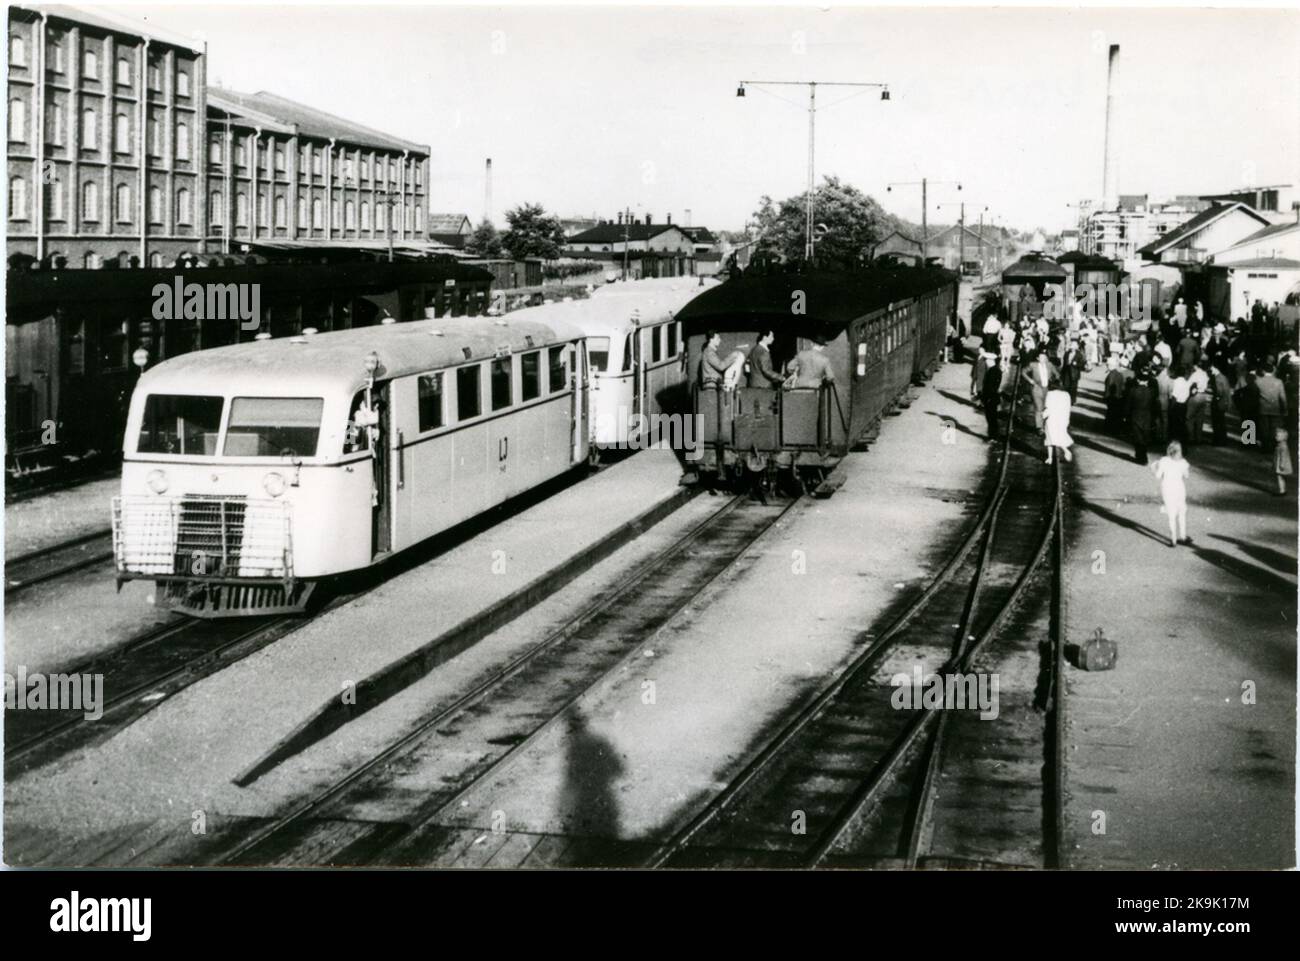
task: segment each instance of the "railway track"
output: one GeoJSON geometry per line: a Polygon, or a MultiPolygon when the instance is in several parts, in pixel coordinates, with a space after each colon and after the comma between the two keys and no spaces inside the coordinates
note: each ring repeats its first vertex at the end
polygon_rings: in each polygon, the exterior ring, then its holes
{"type": "Polygon", "coordinates": [[[75,572],[113,561],[112,530],[103,529],[9,559],[5,564],[5,595],[7,599],[33,586],[63,577],[75,572]]]}
{"type": "Polygon", "coordinates": [[[552,726],[561,723],[580,698],[637,657],[651,637],[742,559],[751,546],[801,501],[759,507],[737,495],[666,548],[638,565],[619,585],[418,722],[408,733],[332,784],[251,835],[219,858],[221,864],[428,864],[449,816],[469,793],[513,763],[552,726]],[[445,770],[448,757],[457,763],[454,770],[445,770]]]}
{"type": "Polygon", "coordinates": [[[1048,566],[1058,566],[1062,555],[1059,465],[1049,469],[1032,443],[1024,453],[1014,449],[1015,417],[1008,418],[997,481],[978,519],[934,581],[885,631],[870,640],[849,666],[771,735],[730,782],[640,862],[653,866],[915,866],[1054,867],[1061,863],[1063,652],[1057,581],[1048,608],[1023,603],[1048,566]],[[893,677],[919,662],[938,677],[1008,671],[1015,684],[1002,703],[998,720],[981,720],[974,711],[940,710],[936,704],[895,708],[893,677]],[[1041,635],[1050,638],[1042,651],[1036,641],[1041,635]]]}

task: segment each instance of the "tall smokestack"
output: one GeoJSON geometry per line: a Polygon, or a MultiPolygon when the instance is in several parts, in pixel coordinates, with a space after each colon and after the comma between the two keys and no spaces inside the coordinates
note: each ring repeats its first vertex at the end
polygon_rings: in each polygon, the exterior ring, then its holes
{"type": "Polygon", "coordinates": [[[486,159],[485,168],[485,191],[483,220],[492,221],[492,161],[490,157],[486,159]]]}
{"type": "Polygon", "coordinates": [[[1117,152],[1114,127],[1114,94],[1120,49],[1119,44],[1110,44],[1108,54],[1108,62],[1103,161],[1102,209],[1113,210],[1118,207],[1118,189],[1116,167],[1113,155],[1117,152]]]}

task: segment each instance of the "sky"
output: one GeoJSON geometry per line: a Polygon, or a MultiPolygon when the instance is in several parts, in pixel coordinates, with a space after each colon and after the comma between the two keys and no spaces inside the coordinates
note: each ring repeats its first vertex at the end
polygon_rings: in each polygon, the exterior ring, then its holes
{"type": "Polygon", "coordinates": [[[920,222],[920,187],[886,185],[929,178],[930,222],[955,222],[963,199],[968,220],[1054,230],[1075,222],[1074,203],[1101,194],[1107,44],[1121,44],[1115,123],[1119,191],[1160,197],[1300,181],[1300,13],[1282,10],[766,7],[489,7],[349,5],[114,5],[113,12],[207,42],[210,81],[241,91],[269,90],[432,148],[430,211],[467,213],[476,223],[484,214],[484,159],[493,158],[493,221],[521,202],[537,202],[556,214],[613,218],[618,210],[720,229],[741,229],[764,193],[778,199],[802,192],[808,174],[807,88],[749,86],[745,99],[735,97],[739,80],[887,83],[892,99],[882,102],[876,89],[819,88],[816,121],[816,177],[832,173],[870,193],[897,215],[920,222]]]}

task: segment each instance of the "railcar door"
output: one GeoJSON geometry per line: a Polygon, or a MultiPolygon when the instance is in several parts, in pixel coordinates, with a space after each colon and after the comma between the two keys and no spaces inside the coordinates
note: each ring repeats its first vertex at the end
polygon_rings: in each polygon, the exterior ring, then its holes
{"type": "Polygon", "coordinates": [[[630,340],[632,349],[631,360],[633,375],[631,422],[636,425],[636,433],[640,434],[643,424],[642,415],[646,410],[644,399],[646,388],[645,354],[643,347],[646,329],[638,327],[633,330],[630,340]]]}
{"type": "Polygon", "coordinates": [[[373,479],[372,510],[372,556],[377,557],[390,552],[392,548],[392,494],[389,488],[389,481],[393,474],[394,453],[392,436],[391,390],[389,382],[374,385],[371,394],[371,410],[377,417],[371,444],[373,479]]]}
{"type": "MultiPolygon", "coordinates": [[[[568,344],[566,348],[550,348],[554,350],[560,349],[567,365],[568,386],[571,392],[571,436],[570,440],[571,464],[575,464],[587,458],[587,443],[590,413],[588,403],[588,362],[586,340],[568,344]]],[[[556,369],[553,364],[551,373],[554,377],[556,369]]]]}

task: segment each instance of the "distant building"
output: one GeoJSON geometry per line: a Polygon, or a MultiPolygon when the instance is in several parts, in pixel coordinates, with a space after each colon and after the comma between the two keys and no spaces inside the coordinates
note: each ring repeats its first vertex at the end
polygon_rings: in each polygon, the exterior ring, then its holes
{"type": "Polygon", "coordinates": [[[594,216],[588,217],[571,217],[561,218],[561,223],[566,239],[600,225],[601,220],[594,216]]]}
{"type": "Polygon", "coordinates": [[[433,213],[429,214],[428,230],[430,239],[462,250],[473,231],[473,227],[467,215],[455,213],[433,213]]]}
{"type": "Polygon", "coordinates": [[[1224,203],[1238,202],[1245,203],[1274,224],[1294,222],[1300,209],[1300,193],[1293,184],[1256,187],[1243,187],[1221,193],[1202,195],[1200,200],[1224,203]]]}
{"type": "Polygon", "coordinates": [[[1151,202],[1148,195],[1122,195],[1115,209],[1099,209],[1086,212],[1082,222],[1080,250],[1112,260],[1131,270],[1143,262],[1137,251],[1160,238],[1209,206],[1209,202],[1193,197],[1181,196],[1167,201],[1151,202]]]}
{"type": "Polygon", "coordinates": [[[920,259],[922,252],[922,242],[896,229],[888,234],[874,246],[871,256],[877,258],[892,254],[905,254],[920,259]]]}
{"type": "Polygon", "coordinates": [[[969,269],[975,266],[982,266],[988,269],[994,268],[1000,262],[1000,249],[999,238],[995,228],[989,227],[982,234],[975,229],[955,225],[931,234],[926,243],[927,255],[930,259],[938,258],[941,265],[950,270],[958,270],[963,263],[969,269]]]}
{"type": "Polygon", "coordinates": [[[607,222],[568,238],[565,245],[565,252],[570,255],[597,253],[622,253],[625,249],[631,252],[637,251],[694,255],[696,242],[680,227],[670,223],[654,225],[647,214],[645,222],[631,221],[625,224],[620,214],[618,222],[607,222]]]}
{"type": "Polygon", "coordinates": [[[1243,203],[1235,202],[1226,204],[1214,204],[1136,251],[1145,262],[1178,266],[1202,264],[1208,260],[1210,254],[1246,238],[1268,224],[1264,217],[1243,203]]]}
{"type": "Polygon", "coordinates": [[[1257,299],[1267,305],[1277,302],[1282,305],[1283,320],[1293,325],[1299,312],[1296,304],[1300,301],[1300,223],[1293,221],[1267,226],[1213,254],[1208,269],[1208,313],[1217,320],[1228,322],[1236,317],[1250,317],[1249,306],[1257,299]]]}

